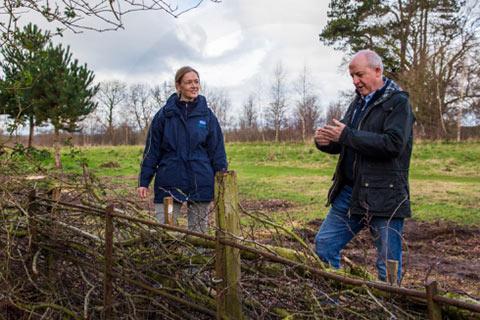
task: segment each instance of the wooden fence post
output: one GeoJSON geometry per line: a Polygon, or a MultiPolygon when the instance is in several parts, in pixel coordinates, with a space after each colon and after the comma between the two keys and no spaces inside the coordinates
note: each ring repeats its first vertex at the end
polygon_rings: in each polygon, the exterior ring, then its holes
{"type": "Polygon", "coordinates": [[[441,320],[442,318],[442,312],[440,306],[434,302],[433,298],[437,293],[437,282],[435,281],[429,281],[426,285],[427,306],[428,308],[428,316],[429,320],[441,320]]]}
{"type": "Polygon", "coordinates": [[[164,207],[164,223],[169,225],[173,225],[175,223],[173,220],[173,198],[171,197],[164,197],[163,201],[164,207]]]}
{"type": "Polygon", "coordinates": [[[386,267],[387,265],[387,280],[390,285],[394,286],[398,285],[398,275],[399,261],[395,260],[392,260],[388,259],[387,262],[386,267]]]}
{"type": "MultiPolygon", "coordinates": [[[[49,191],[49,196],[52,201],[49,206],[50,222],[50,226],[51,230],[50,233],[53,238],[56,238],[58,233],[58,226],[54,222],[55,219],[57,219],[58,207],[58,203],[61,198],[61,186],[55,186],[49,191]]],[[[55,263],[56,261],[54,253],[50,252],[46,252],[45,256],[47,263],[47,269],[48,277],[50,282],[54,282],[56,274],[55,263]]]]}
{"type": "Polygon", "coordinates": [[[31,232],[32,244],[32,248],[31,246],[32,251],[36,251],[36,245],[35,243],[37,239],[36,221],[35,221],[34,217],[36,213],[36,189],[34,189],[29,192],[28,197],[28,206],[27,210],[29,217],[29,224],[31,232]]]}
{"type": "Polygon", "coordinates": [[[51,189],[50,194],[51,200],[55,201],[56,203],[52,205],[51,212],[54,213],[55,213],[57,204],[61,197],[61,187],[59,186],[57,186],[51,189]]]}
{"type": "Polygon", "coordinates": [[[104,285],[104,319],[108,320],[113,319],[112,315],[113,293],[112,277],[113,259],[113,219],[114,205],[112,204],[106,208],[105,216],[106,220],[105,229],[105,262],[104,285]]]}
{"type": "MultiPolygon", "coordinates": [[[[28,195],[28,205],[27,209],[28,215],[28,227],[30,231],[31,242],[30,243],[30,253],[28,261],[28,265],[32,265],[34,255],[35,255],[38,249],[37,240],[38,242],[38,230],[37,221],[35,220],[35,216],[37,213],[37,194],[36,189],[32,189],[28,195]]],[[[12,259],[6,258],[5,261],[5,270],[7,270],[6,275],[9,280],[13,273],[9,271],[11,268],[10,263],[12,259]]],[[[11,250],[14,248],[11,246],[6,246],[4,250],[11,250]]],[[[37,274],[36,272],[32,272],[32,277],[35,278],[37,274]]],[[[5,253],[5,257],[11,257],[10,253],[5,253]]]]}
{"type": "Polygon", "coordinates": [[[217,319],[243,319],[241,299],[239,287],[241,267],[240,253],[239,249],[224,245],[219,241],[226,238],[230,241],[235,241],[234,235],[238,235],[240,230],[240,223],[238,201],[238,193],[236,179],[236,174],[233,170],[228,172],[217,172],[215,179],[216,230],[216,259],[215,263],[217,284],[217,319]]]}

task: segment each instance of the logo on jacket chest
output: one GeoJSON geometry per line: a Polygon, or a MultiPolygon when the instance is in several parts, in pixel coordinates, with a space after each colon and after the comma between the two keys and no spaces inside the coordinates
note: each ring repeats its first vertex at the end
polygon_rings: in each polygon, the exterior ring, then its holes
{"type": "Polygon", "coordinates": [[[207,129],[207,122],[204,120],[202,119],[198,121],[197,124],[197,128],[203,129],[207,129]]]}

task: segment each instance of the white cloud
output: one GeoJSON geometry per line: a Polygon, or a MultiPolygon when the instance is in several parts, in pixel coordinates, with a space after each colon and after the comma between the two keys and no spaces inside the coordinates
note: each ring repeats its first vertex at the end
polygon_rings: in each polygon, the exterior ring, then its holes
{"type": "Polygon", "coordinates": [[[191,49],[197,53],[203,52],[205,46],[207,35],[204,29],[197,25],[185,25],[183,26],[179,26],[177,30],[177,35],[179,40],[181,41],[191,49]]]}
{"type": "MultiPolygon", "coordinates": [[[[141,12],[125,16],[125,30],[105,33],[88,32],[78,35],[70,34],[57,40],[71,44],[74,56],[91,67],[95,72],[97,80],[103,80],[115,78],[130,82],[142,82],[157,83],[166,80],[173,81],[174,72],[183,65],[190,65],[198,69],[204,82],[211,86],[223,87],[231,95],[234,107],[239,110],[243,99],[251,92],[259,92],[259,87],[263,87],[262,98],[267,100],[269,83],[274,65],[281,61],[288,72],[288,78],[292,84],[304,66],[308,65],[323,107],[336,98],[338,91],[352,87],[345,68],[339,69],[343,54],[325,46],[319,41],[318,36],[326,22],[327,5],[329,1],[307,0],[300,1],[282,0],[232,0],[219,3],[204,1],[200,7],[188,12],[176,19],[159,12],[141,12]]],[[[193,0],[179,2],[180,8],[191,4],[193,0]]]]}
{"type": "Polygon", "coordinates": [[[240,30],[233,33],[208,42],[207,43],[204,50],[204,56],[209,58],[213,58],[221,56],[238,47],[240,43],[241,43],[243,39],[243,35],[241,30],[240,30]]]}

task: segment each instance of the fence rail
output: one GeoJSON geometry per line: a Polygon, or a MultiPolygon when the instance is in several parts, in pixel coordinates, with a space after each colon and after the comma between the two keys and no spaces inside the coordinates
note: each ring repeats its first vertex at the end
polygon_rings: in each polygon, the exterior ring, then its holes
{"type": "MultiPolygon", "coordinates": [[[[53,199],[38,195],[34,192],[27,195],[29,200],[28,213],[33,243],[31,250],[35,252],[41,245],[39,241],[39,226],[45,218],[34,213],[39,206],[53,208],[49,217],[57,229],[63,225],[53,211],[63,208],[72,208],[80,211],[85,215],[91,215],[105,220],[103,237],[98,237],[70,225],[69,232],[76,232],[92,240],[101,242],[105,252],[100,259],[104,265],[103,275],[104,279],[103,302],[103,315],[105,319],[113,319],[112,309],[115,304],[114,289],[115,279],[120,279],[130,284],[189,307],[208,316],[215,316],[219,319],[240,319],[244,317],[241,304],[242,299],[238,285],[241,281],[241,256],[252,256],[259,257],[264,261],[268,261],[284,265],[309,277],[324,279],[349,286],[372,289],[384,294],[401,296],[426,306],[429,319],[441,319],[444,311],[450,307],[480,314],[480,304],[447,297],[438,291],[436,282],[428,283],[422,291],[348,276],[320,268],[314,257],[299,252],[296,260],[282,256],[282,250],[266,249],[248,239],[243,239],[238,235],[239,221],[238,199],[235,173],[229,172],[216,177],[216,221],[217,231],[215,236],[191,231],[174,225],[161,223],[129,215],[130,213],[116,208],[113,203],[105,207],[101,205],[72,203],[60,200],[58,196],[53,199]],[[115,270],[115,249],[124,244],[114,241],[115,227],[118,223],[139,225],[145,228],[153,227],[187,236],[194,241],[202,241],[203,246],[216,248],[216,282],[217,307],[215,311],[208,307],[186,301],[163,289],[154,287],[139,280],[133,279],[115,270]]],[[[72,255],[68,256],[63,252],[56,251],[54,247],[44,246],[51,254],[60,256],[92,270],[96,270],[95,266],[72,255]]],[[[166,215],[170,213],[170,206],[168,202],[165,208],[166,215]]]]}

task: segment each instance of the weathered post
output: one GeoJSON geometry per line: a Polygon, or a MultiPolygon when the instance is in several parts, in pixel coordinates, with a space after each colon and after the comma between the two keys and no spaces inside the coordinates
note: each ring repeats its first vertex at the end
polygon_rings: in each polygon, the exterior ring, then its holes
{"type": "MultiPolygon", "coordinates": [[[[28,195],[28,205],[27,209],[28,215],[28,221],[30,232],[31,241],[30,244],[30,256],[28,262],[30,265],[33,261],[33,258],[36,253],[38,249],[37,240],[38,242],[38,229],[35,218],[36,210],[37,205],[36,204],[37,196],[36,189],[32,189],[28,195]]],[[[5,270],[11,270],[10,269],[10,263],[11,259],[5,259],[6,263],[5,270]]],[[[13,249],[13,247],[11,246],[6,246],[4,251],[13,249]]],[[[9,277],[13,274],[7,271],[6,275],[9,277]]],[[[5,257],[10,257],[10,253],[5,253],[5,257]]],[[[34,271],[32,276],[36,278],[36,272],[34,271]]]]}
{"type": "Polygon", "coordinates": [[[398,274],[399,262],[396,260],[392,260],[388,259],[387,262],[387,280],[390,285],[395,286],[393,285],[398,285],[398,274]]]}
{"type": "MultiPolygon", "coordinates": [[[[49,195],[52,201],[49,207],[51,235],[56,238],[58,231],[58,226],[54,222],[55,219],[57,219],[58,205],[59,200],[60,202],[61,196],[61,186],[55,186],[50,190],[49,195]]],[[[55,280],[56,273],[55,266],[56,259],[54,253],[50,252],[46,252],[46,256],[48,275],[49,281],[53,283],[55,280]]]]}
{"type": "Polygon", "coordinates": [[[113,220],[114,204],[107,206],[105,216],[106,220],[105,231],[105,262],[104,285],[104,319],[108,320],[113,319],[112,315],[113,293],[112,277],[113,261],[113,220]]]}
{"type": "MultiPolygon", "coordinates": [[[[61,195],[61,187],[59,186],[57,186],[51,189],[51,199],[56,202],[60,201],[61,195]]],[[[56,208],[55,209],[56,205],[56,204],[53,205],[51,209],[53,214],[54,213],[56,208]]]]}
{"type": "Polygon", "coordinates": [[[238,202],[238,194],[236,178],[236,174],[233,170],[228,172],[218,172],[215,177],[216,232],[216,267],[217,289],[217,319],[243,319],[240,291],[239,292],[240,272],[240,253],[239,249],[226,246],[221,243],[222,238],[231,241],[235,241],[235,235],[238,235],[240,230],[240,222],[238,202]]]}
{"type": "Polygon", "coordinates": [[[429,281],[426,285],[427,306],[428,308],[428,316],[429,320],[441,320],[442,318],[442,312],[440,306],[434,302],[433,298],[437,293],[437,282],[435,281],[429,281]]]}
{"type": "Polygon", "coordinates": [[[164,207],[164,223],[169,225],[173,225],[174,224],[173,217],[173,198],[171,197],[164,197],[163,201],[164,207]]]}
{"type": "Polygon", "coordinates": [[[34,217],[36,209],[36,189],[34,189],[29,192],[28,197],[28,206],[27,210],[29,217],[28,216],[29,220],[28,219],[30,230],[31,230],[32,248],[31,246],[32,251],[36,251],[36,245],[35,243],[37,239],[37,234],[36,225],[34,217]]]}

